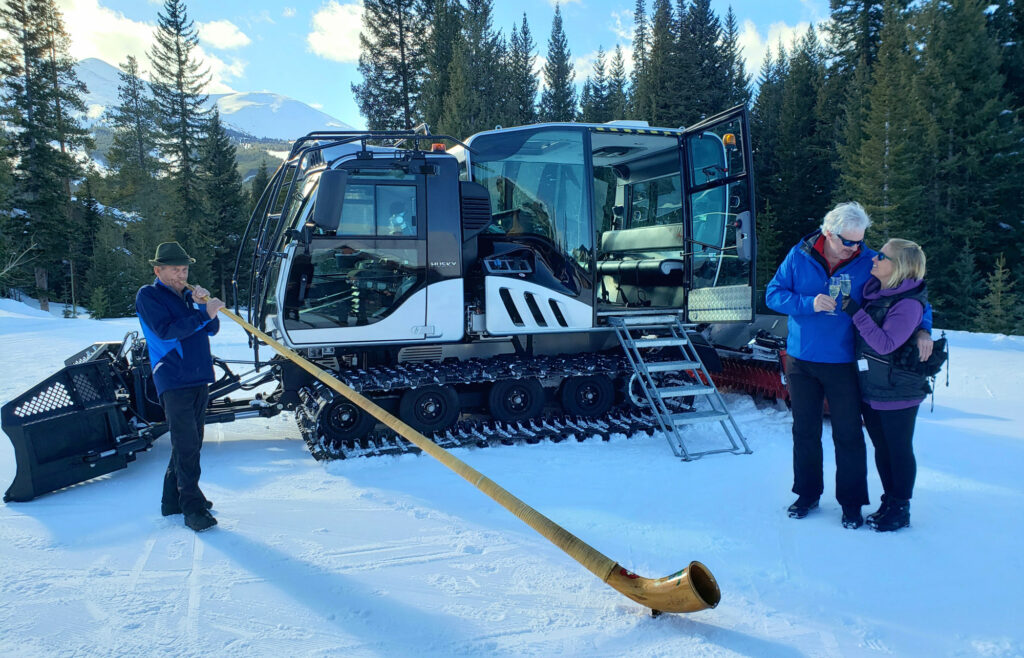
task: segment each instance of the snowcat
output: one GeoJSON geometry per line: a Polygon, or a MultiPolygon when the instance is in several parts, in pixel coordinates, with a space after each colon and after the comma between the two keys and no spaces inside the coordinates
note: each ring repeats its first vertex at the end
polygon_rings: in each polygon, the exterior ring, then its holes
{"type": "MultiPolygon", "coordinates": [[[[233,281],[235,313],[445,448],[663,431],[676,455],[686,460],[714,452],[750,452],[711,378],[721,367],[719,354],[777,363],[777,343],[764,336],[748,343],[754,318],[755,231],[752,168],[747,111],[740,106],[685,129],[654,128],[628,121],[603,124],[549,123],[481,132],[463,142],[424,131],[396,132],[349,131],[315,132],[298,139],[263,193],[242,239],[233,281]],[[680,428],[699,422],[719,423],[728,445],[698,452],[688,450],[680,428]],[[733,338],[729,349],[711,345],[716,333],[733,338]]],[[[144,343],[134,331],[120,341],[94,344],[66,361],[66,368],[2,407],[2,424],[15,449],[18,473],[3,499],[21,501],[124,467],[166,430],[144,343]]],[[[317,460],[418,451],[353,403],[280,356],[260,357],[260,341],[250,336],[253,369],[239,376],[230,367],[238,363],[214,358],[219,377],[211,387],[208,424],[293,411],[302,436],[317,460]]],[[[751,389],[771,390],[779,371],[756,369],[751,389]]]]}

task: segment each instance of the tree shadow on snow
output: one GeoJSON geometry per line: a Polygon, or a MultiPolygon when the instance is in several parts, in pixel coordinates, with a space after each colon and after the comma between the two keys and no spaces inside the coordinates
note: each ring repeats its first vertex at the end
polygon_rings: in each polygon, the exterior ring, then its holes
{"type": "Polygon", "coordinates": [[[308,562],[232,531],[221,528],[203,536],[203,541],[228,557],[240,567],[278,589],[300,604],[322,616],[325,622],[352,638],[357,647],[346,646],[347,650],[372,650],[401,655],[449,655],[466,640],[456,618],[429,612],[407,605],[389,593],[374,589],[371,585],[308,562]]]}

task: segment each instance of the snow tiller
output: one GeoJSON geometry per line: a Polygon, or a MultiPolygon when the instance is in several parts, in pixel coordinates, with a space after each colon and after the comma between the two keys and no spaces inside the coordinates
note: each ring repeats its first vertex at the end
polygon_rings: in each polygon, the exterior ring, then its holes
{"type": "MultiPolygon", "coordinates": [[[[714,453],[748,453],[750,447],[715,385],[776,399],[785,397],[770,320],[755,322],[753,186],[747,111],[739,106],[686,129],[652,128],[635,122],[600,124],[544,124],[482,132],[464,142],[423,132],[336,131],[312,133],[298,140],[261,197],[241,241],[231,290],[236,313],[244,307],[247,322],[444,448],[661,433],[679,459],[690,460],[714,453]]],[[[23,500],[124,467],[167,429],[152,383],[144,341],[130,335],[121,343],[99,343],[70,360],[65,369],[3,407],[3,427],[14,445],[19,470],[5,500],[23,500]]],[[[230,370],[238,361],[215,360],[219,380],[211,386],[208,423],[291,412],[314,458],[333,459],[417,452],[421,449],[282,355],[260,356],[261,340],[252,339],[253,356],[240,376],[230,370]]]]}

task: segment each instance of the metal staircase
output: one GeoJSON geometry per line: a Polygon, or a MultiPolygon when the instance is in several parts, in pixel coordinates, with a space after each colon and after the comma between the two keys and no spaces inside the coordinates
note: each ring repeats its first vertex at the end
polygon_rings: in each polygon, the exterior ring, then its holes
{"type": "MultiPolygon", "coordinates": [[[[670,314],[653,315],[624,315],[607,317],[609,324],[614,328],[625,353],[634,370],[634,377],[676,456],[688,461],[710,454],[727,452],[735,454],[748,454],[752,452],[739,428],[687,335],[687,329],[693,329],[695,325],[682,323],[678,315],[670,314]],[[680,428],[687,425],[718,422],[728,438],[731,447],[696,451],[688,450],[680,428]],[[644,358],[644,350],[678,346],[682,359],[668,361],[660,360],[649,362],[644,358]],[[668,405],[665,400],[684,397],[705,398],[711,406],[709,410],[680,410],[681,405],[668,405]],[[689,381],[682,385],[674,384],[666,385],[665,379],[668,373],[674,373],[689,381]]],[[[632,379],[629,386],[632,395],[633,383],[632,379]]]]}

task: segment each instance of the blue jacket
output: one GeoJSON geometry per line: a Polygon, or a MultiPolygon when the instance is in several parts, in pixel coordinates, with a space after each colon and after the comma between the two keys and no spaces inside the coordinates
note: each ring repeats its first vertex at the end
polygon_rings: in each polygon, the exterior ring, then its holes
{"type": "Polygon", "coordinates": [[[220,319],[208,317],[205,305],[194,302],[190,291],[186,290],[183,296],[156,279],[154,283],[140,288],[136,298],[136,309],[147,344],[155,385],[159,396],[166,391],[208,384],[214,381],[213,363],[210,348],[209,336],[218,333],[220,319]]]}
{"type": "MultiPolygon", "coordinates": [[[[766,302],[768,307],[780,313],[788,315],[787,353],[801,360],[824,363],[850,363],[854,361],[855,336],[852,321],[848,315],[837,309],[836,315],[813,311],[813,300],[819,294],[828,294],[829,275],[826,261],[813,247],[820,234],[820,230],[807,235],[790,251],[766,288],[766,302]]],[[[832,275],[845,274],[851,277],[851,296],[859,305],[862,301],[863,288],[869,277],[875,251],[863,246],[857,256],[837,269],[832,275]]],[[[927,306],[921,326],[930,332],[932,318],[931,307],[927,306]]]]}

